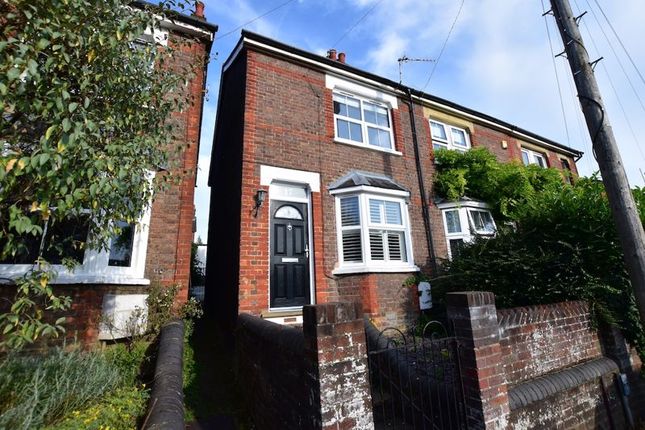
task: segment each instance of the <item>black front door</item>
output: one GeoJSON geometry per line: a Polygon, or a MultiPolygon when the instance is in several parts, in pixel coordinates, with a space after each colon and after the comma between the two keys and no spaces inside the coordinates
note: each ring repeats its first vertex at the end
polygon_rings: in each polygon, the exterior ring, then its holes
{"type": "Polygon", "coordinates": [[[298,306],[310,304],[309,257],[307,214],[307,204],[271,200],[271,240],[270,299],[272,308],[298,306]]]}

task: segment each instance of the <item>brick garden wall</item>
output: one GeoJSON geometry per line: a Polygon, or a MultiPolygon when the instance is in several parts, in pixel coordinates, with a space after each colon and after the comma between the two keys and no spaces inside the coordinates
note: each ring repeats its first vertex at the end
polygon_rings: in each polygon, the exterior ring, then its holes
{"type": "Polygon", "coordinates": [[[324,305],[304,306],[303,329],[275,324],[254,316],[243,314],[239,316],[236,334],[236,359],[239,385],[249,406],[255,426],[259,429],[272,429],[303,428],[315,430],[373,429],[373,422],[369,386],[364,325],[361,308],[354,303],[329,303],[324,305]]]}
{"type": "Polygon", "coordinates": [[[597,333],[593,330],[588,305],[583,302],[568,302],[559,304],[503,309],[497,310],[497,316],[502,357],[505,374],[509,384],[515,384],[544,374],[559,369],[601,356],[601,348],[597,333]]]}
{"type": "Polygon", "coordinates": [[[636,419],[645,411],[642,397],[643,381],[633,377],[641,363],[630,358],[630,351],[621,336],[615,334],[603,335],[603,342],[592,326],[588,305],[581,302],[569,302],[546,305],[495,310],[493,293],[481,292],[448,293],[448,316],[462,345],[460,354],[468,418],[471,428],[494,428],[527,429],[559,428],[570,429],[625,428],[627,421],[615,376],[620,372],[628,372],[632,386],[631,409],[636,419]]]}

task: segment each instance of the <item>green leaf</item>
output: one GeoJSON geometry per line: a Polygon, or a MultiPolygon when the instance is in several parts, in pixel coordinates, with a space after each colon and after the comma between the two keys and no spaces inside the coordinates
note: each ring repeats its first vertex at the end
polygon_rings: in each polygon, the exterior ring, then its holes
{"type": "Polygon", "coordinates": [[[69,113],[73,113],[76,109],[78,107],[78,103],[74,102],[73,102],[68,105],[68,109],[69,113]]]}
{"type": "Polygon", "coordinates": [[[17,80],[20,76],[21,72],[17,67],[11,67],[7,72],[7,77],[9,81],[17,80]]]}
{"type": "Polygon", "coordinates": [[[52,134],[56,129],[58,127],[55,125],[51,125],[47,130],[45,134],[45,139],[48,140],[49,140],[52,134]]]}
{"type": "Polygon", "coordinates": [[[71,123],[69,119],[68,118],[64,118],[62,122],[63,130],[64,132],[68,132],[71,128],[71,123]]]}

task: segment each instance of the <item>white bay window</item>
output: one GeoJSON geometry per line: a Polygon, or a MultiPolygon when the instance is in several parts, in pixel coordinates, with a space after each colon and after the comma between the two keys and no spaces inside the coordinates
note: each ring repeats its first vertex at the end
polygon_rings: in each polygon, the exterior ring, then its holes
{"type": "Polygon", "coordinates": [[[446,240],[448,247],[448,257],[451,259],[457,255],[464,244],[471,242],[478,236],[487,237],[491,237],[495,235],[496,227],[490,211],[485,203],[471,200],[466,201],[442,203],[437,205],[442,211],[446,240]]]}
{"type": "Polygon", "coordinates": [[[338,246],[339,264],[334,274],[369,272],[405,272],[418,270],[413,261],[408,213],[406,201],[407,191],[384,189],[364,185],[344,188],[331,191],[336,197],[336,213],[338,236],[338,246]]]}

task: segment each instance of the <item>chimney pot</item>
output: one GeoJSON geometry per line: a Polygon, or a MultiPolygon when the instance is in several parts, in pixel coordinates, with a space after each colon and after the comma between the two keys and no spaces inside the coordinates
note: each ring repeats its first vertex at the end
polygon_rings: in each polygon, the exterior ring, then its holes
{"type": "Polygon", "coordinates": [[[337,59],[337,52],[335,49],[331,49],[326,53],[328,54],[327,57],[328,58],[334,61],[338,60],[337,59]]]}
{"type": "Polygon", "coordinates": [[[194,16],[204,19],[204,8],[205,6],[203,2],[201,1],[196,1],[195,5],[195,9],[194,16]]]}
{"type": "Polygon", "coordinates": [[[338,61],[341,63],[345,64],[346,60],[346,54],[343,52],[342,52],[338,54],[338,61]]]}

